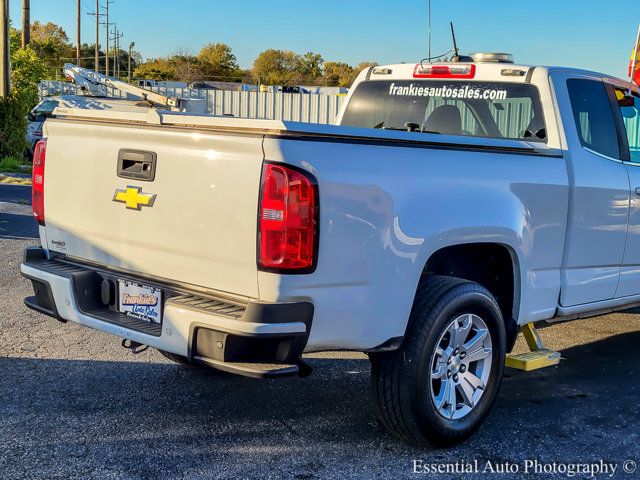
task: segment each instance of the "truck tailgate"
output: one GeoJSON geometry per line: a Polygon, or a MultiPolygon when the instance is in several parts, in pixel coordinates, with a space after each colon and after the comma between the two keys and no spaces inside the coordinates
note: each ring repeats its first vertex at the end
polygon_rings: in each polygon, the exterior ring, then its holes
{"type": "Polygon", "coordinates": [[[176,128],[93,123],[75,120],[53,119],[45,124],[45,135],[48,139],[45,172],[45,205],[46,245],[49,249],[80,259],[149,276],[254,298],[258,297],[256,258],[256,239],[259,186],[263,158],[262,139],[259,135],[239,135],[199,132],[176,128]],[[156,154],[155,175],[151,181],[118,176],[118,156],[123,149],[156,154]]]}

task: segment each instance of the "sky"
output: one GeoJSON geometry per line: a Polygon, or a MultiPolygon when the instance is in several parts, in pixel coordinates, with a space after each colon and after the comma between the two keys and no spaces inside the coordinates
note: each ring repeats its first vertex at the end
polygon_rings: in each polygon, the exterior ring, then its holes
{"type": "MultiPolygon", "coordinates": [[[[230,44],[242,68],[250,68],[257,54],[269,48],[321,53],[326,61],[342,61],[353,64],[368,60],[382,63],[416,62],[427,56],[427,0],[325,0],[319,1],[293,0],[113,0],[110,9],[111,18],[125,35],[120,42],[124,49],[132,40],[144,58],[163,56],[186,50],[195,53],[206,43],[224,42],[230,44]]],[[[454,22],[459,47],[462,53],[487,51],[512,53],[519,64],[559,65],[589,69],[624,77],[640,21],[640,0],[618,2],[599,0],[538,0],[526,2],[519,0],[432,0],[432,51],[435,56],[451,49],[449,21],[454,22]]],[[[50,21],[61,25],[75,43],[76,0],[31,0],[31,19],[43,22],[50,21]]],[[[93,44],[95,40],[95,18],[85,14],[95,9],[95,0],[82,0],[82,42],[93,44]]],[[[10,0],[10,16],[17,27],[21,21],[21,0],[10,0]]],[[[101,44],[104,44],[104,27],[100,27],[101,44]]]]}

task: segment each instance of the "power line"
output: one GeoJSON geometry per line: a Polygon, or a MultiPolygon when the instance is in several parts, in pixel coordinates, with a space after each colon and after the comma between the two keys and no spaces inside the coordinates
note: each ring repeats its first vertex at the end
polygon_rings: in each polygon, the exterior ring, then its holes
{"type": "MultiPolygon", "coordinates": [[[[106,29],[106,52],[110,51],[109,50],[109,5],[116,2],[114,2],[109,0],[106,0],[106,7],[101,7],[106,10],[105,17],[106,15],[106,23],[105,21],[106,29]]],[[[109,61],[108,52],[107,54],[105,68],[105,73],[108,77],[109,75],[109,61]]]]}
{"type": "MultiPolygon", "coordinates": [[[[78,58],[76,57],[59,57],[60,60],[75,60],[78,58]]],[[[93,56],[90,56],[86,57],[80,57],[80,60],[93,60],[94,58],[93,56]]]]}
{"type": "Polygon", "coordinates": [[[113,72],[114,76],[119,77],[120,75],[120,56],[119,41],[125,35],[116,28],[116,24],[112,24],[114,27],[113,31],[114,51],[114,70],[113,72]]]}
{"type": "Polygon", "coordinates": [[[99,74],[99,39],[100,31],[99,33],[101,23],[99,18],[106,15],[101,13],[100,12],[101,5],[100,4],[100,0],[96,0],[95,11],[86,13],[88,15],[96,17],[96,23],[95,36],[96,40],[95,45],[95,72],[99,74]]]}

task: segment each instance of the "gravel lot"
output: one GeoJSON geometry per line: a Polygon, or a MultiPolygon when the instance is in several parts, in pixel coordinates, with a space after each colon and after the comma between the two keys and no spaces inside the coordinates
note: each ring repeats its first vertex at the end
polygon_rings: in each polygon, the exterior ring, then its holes
{"type": "MultiPolygon", "coordinates": [[[[116,338],[70,324],[64,325],[27,309],[21,302],[31,288],[17,273],[23,248],[36,242],[36,228],[30,216],[28,187],[0,185],[0,438],[0,479],[113,479],[291,478],[295,479],[421,477],[412,473],[414,459],[429,463],[488,462],[516,464],[520,472],[507,478],[522,478],[525,459],[547,462],[576,463],[604,461],[618,464],[614,478],[640,478],[640,471],[625,475],[622,464],[629,459],[640,463],[640,398],[638,386],[640,351],[640,316],[631,312],[554,326],[541,331],[548,346],[561,350],[565,361],[558,367],[531,373],[508,371],[493,414],[480,432],[464,445],[448,450],[420,450],[392,438],[376,423],[370,398],[368,361],[362,354],[313,354],[307,358],[316,371],[310,378],[261,381],[178,367],[151,350],[135,355],[121,348],[116,338]]],[[[480,474],[459,475],[421,475],[425,478],[483,478],[480,474]]],[[[562,475],[542,474],[526,478],[566,478],[562,475]]]]}

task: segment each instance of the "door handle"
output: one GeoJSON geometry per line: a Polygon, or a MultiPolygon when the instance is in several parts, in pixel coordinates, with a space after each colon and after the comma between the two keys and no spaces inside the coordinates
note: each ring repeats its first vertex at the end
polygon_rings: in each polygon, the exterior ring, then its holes
{"type": "Polygon", "coordinates": [[[121,149],[118,154],[117,173],[118,177],[142,181],[153,181],[155,178],[157,156],[155,152],[126,149],[121,149]]]}

